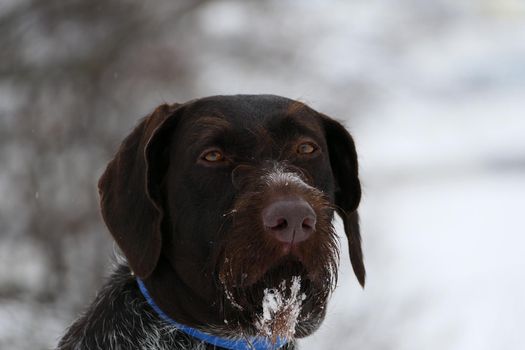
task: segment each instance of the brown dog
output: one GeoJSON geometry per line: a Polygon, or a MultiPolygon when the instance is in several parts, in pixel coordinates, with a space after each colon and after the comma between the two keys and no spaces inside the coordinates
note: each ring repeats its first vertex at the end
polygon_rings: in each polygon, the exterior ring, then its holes
{"type": "Polygon", "coordinates": [[[308,336],[317,329],[325,314],[325,305],[337,279],[338,251],[332,221],[335,210],[342,217],[349,244],[352,266],[361,286],[365,279],[357,212],[361,194],[356,153],[352,137],[339,123],[299,102],[276,96],[264,95],[211,96],[183,104],[161,105],[126,138],[99,181],[102,212],[105,222],[129,263],[116,271],[85,315],[72,326],[59,344],[59,349],[209,349],[217,348],[248,349],[294,348],[294,338],[308,336]]]}

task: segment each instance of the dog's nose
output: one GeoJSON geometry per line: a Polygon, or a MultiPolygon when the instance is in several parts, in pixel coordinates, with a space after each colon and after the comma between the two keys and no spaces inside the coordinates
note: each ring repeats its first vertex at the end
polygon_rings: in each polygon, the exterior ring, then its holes
{"type": "Polygon", "coordinates": [[[267,231],[271,234],[278,240],[285,243],[298,243],[306,240],[315,231],[316,219],[316,214],[310,205],[303,198],[288,197],[275,200],[262,210],[262,218],[263,224],[267,231]]]}

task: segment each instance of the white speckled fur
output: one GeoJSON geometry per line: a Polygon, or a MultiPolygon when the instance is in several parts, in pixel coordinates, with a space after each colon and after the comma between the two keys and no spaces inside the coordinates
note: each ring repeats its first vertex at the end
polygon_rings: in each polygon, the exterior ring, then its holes
{"type": "Polygon", "coordinates": [[[281,164],[276,164],[264,177],[265,183],[269,186],[286,186],[293,185],[305,188],[309,190],[313,190],[318,191],[317,189],[307,184],[297,173],[289,171],[281,164]]]}

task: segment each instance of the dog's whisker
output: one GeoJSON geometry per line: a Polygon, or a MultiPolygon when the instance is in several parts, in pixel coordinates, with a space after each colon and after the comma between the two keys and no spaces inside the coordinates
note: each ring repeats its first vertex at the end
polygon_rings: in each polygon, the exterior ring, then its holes
{"type": "Polygon", "coordinates": [[[228,212],[221,215],[224,217],[229,216],[229,215],[233,215],[237,213],[237,209],[233,209],[228,212]]]}

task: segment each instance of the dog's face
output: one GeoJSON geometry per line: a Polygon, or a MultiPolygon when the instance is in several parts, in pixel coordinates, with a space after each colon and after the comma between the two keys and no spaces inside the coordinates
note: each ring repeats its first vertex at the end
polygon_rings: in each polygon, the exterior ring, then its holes
{"type": "Polygon", "coordinates": [[[162,262],[168,263],[180,280],[198,296],[219,306],[222,318],[239,320],[252,325],[256,333],[301,337],[310,334],[323,318],[327,298],[335,285],[338,261],[338,252],[332,221],[335,210],[342,216],[349,241],[352,265],[360,283],[365,283],[356,210],[360,197],[355,148],[350,136],[340,124],[298,102],[275,96],[240,96],[205,97],[183,105],[161,106],[141,123],[125,141],[100,181],[103,214],[107,224],[126,256],[134,273],[143,278],[148,278],[162,262]]]}

